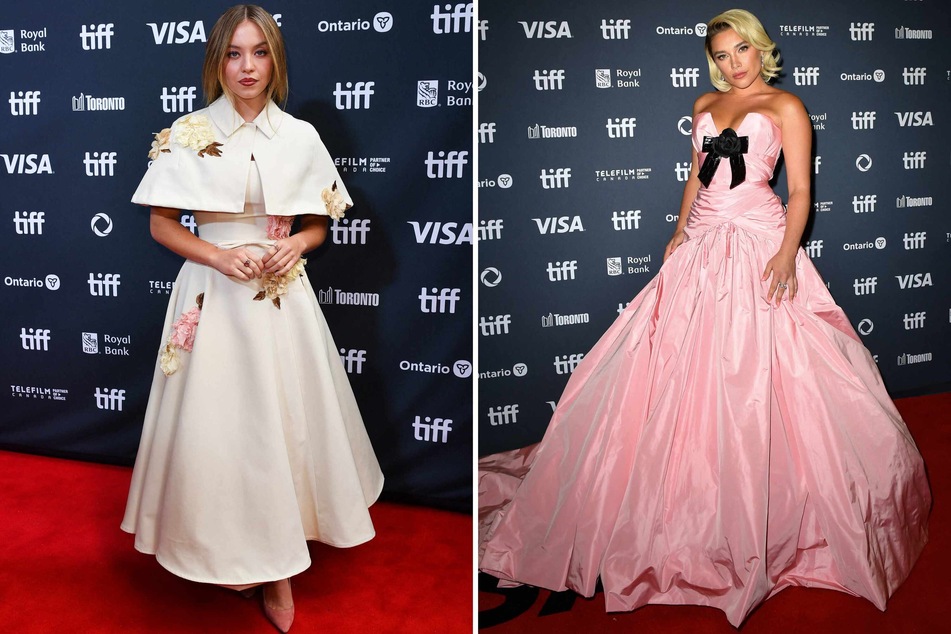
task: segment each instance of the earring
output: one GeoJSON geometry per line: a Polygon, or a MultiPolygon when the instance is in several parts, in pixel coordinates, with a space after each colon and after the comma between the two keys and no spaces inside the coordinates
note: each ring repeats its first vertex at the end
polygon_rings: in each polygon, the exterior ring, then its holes
{"type": "Polygon", "coordinates": [[[721,81],[725,81],[725,76],[721,73],[719,76],[719,80],[721,81]]]}

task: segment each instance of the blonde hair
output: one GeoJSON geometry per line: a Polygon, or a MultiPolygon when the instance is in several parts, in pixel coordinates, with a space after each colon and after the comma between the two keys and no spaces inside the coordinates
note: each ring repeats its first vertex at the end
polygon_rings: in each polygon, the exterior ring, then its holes
{"type": "Polygon", "coordinates": [[[770,39],[760,21],[750,12],[740,9],[731,9],[716,16],[708,22],[705,40],[705,51],[708,63],[711,83],[718,91],[725,92],[729,91],[732,87],[723,77],[715,62],[712,53],[712,37],[726,30],[731,29],[754,48],[762,53],[762,68],[760,73],[764,81],[768,82],[778,76],[781,68],[775,42],[770,39]]]}
{"type": "Polygon", "coordinates": [[[234,97],[223,81],[223,67],[233,34],[238,26],[245,21],[250,21],[259,27],[263,33],[272,59],[272,71],[271,78],[266,90],[268,99],[280,104],[286,101],[288,94],[288,83],[286,53],[283,37],[278,26],[272,16],[260,6],[244,4],[234,6],[225,11],[212,28],[206,48],[202,74],[202,80],[206,101],[209,105],[225,93],[232,102],[234,97]]]}

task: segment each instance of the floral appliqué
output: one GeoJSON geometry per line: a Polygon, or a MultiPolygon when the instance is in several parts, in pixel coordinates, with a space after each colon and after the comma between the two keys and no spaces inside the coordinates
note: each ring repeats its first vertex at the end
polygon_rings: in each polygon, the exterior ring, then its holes
{"type": "Polygon", "coordinates": [[[149,158],[153,160],[157,159],[160,153],[169,153],[170,132],[171,132],[170,128],[166,128],[154,134],[154,140],[152,141],[151,148],[148,154],[149,158]]]}
{"type": "Polygon", "coordinates": [[[339,220],[343,218],[345,213],[352,206],[345,202],[335,180],[331,187],[324,188],[321,194],[322,199],[326,207],[329,216],[335,220],[339,220]]]}
{"type": "Polygon", "coordinates": [[[208,118],[202,115],[195,115],[191,114],[183,117],[178,121],[175,127],[175,142],[184,147],[196,150],[200,158],[205,155],[216,156],[221,156],[220,148],[223,144],[216,142],[214,131],[208,118]]]}
{"type": "MultiPolygon", "coordinates": [[[[272,273],[265,273],[262,279],[263,289],[254,296],[253,301],[262,301],[270,298],[275,307],[281,308],[281,296],[286,294],[288,286],[302,274],[306,262],[305,258],[300,258],[288,272],[279,276],[272,273]]],[[[287,238],[290,234],[294,216],[285,216],[269,215],[267,222],[267,237],[272,240],[281,240],[287,238]]]]}
{"type": "Polygon", "coordinates": [[[269,215],[267,219],[267,238],[274,240],[280,240],[289,237],[291,228],[293,221],[293,216],[285,216],[269,215]]]}
{"type": "Polygon", "coordinates": [[[160,362],[160,366],[165,376],[169,376],[176,372],[181,366],[181,360],[178,351],[192,352],[195,336],[203,303],[204,292],[195,297],[197,306],[181,314],[177,320],[173,323],[171,332],[162,351],[160,362]]]}

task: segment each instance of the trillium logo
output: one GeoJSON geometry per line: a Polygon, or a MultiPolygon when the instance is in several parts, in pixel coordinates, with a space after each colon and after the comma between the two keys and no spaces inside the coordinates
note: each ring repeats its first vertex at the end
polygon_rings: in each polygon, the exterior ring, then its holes
{"type": "Polygon", "coordinates": [[[378,32],[387,32],[391,30],[393,25],[393,17],[391,13],[383,11],[376,14],[373,19],[373,27],[378,32]]]}

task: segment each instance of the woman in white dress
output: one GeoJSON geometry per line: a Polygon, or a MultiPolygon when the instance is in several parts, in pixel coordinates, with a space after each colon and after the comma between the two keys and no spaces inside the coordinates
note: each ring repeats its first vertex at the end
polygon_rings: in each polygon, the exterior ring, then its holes
{"type": "Polygon", "coordinates": [[[156,136],[150,156],[154,159],[132,200],[151,207],[150,232],[157,241],[186,259],[171,296],[122,529],[135,535],[135,549],[155,555],[160,564],[181,578],[233,588],[249,596],[261,585],[265,615],[285,633],[295,617],[289,578],[310,566],[307,539],[349,548],[375,536],[368,508],[378,497],[384,481],[338,353],[305,272],[302,255],[320,245],[327,235],[328,215],[339,219],[351,205],[350,197],[314,127],[280,110],[287,93],[286,57],[281,33],[270,14],[255,5],[240,5],[225,11],[209,35],[202,80],[209,107],[181,118],[156,136]],[[180,210],[193,210],[199,229],[196,237],[179,222],[180,210]],[[299,230],[291,234],[294,218],[299,216],[299,230]]]}

